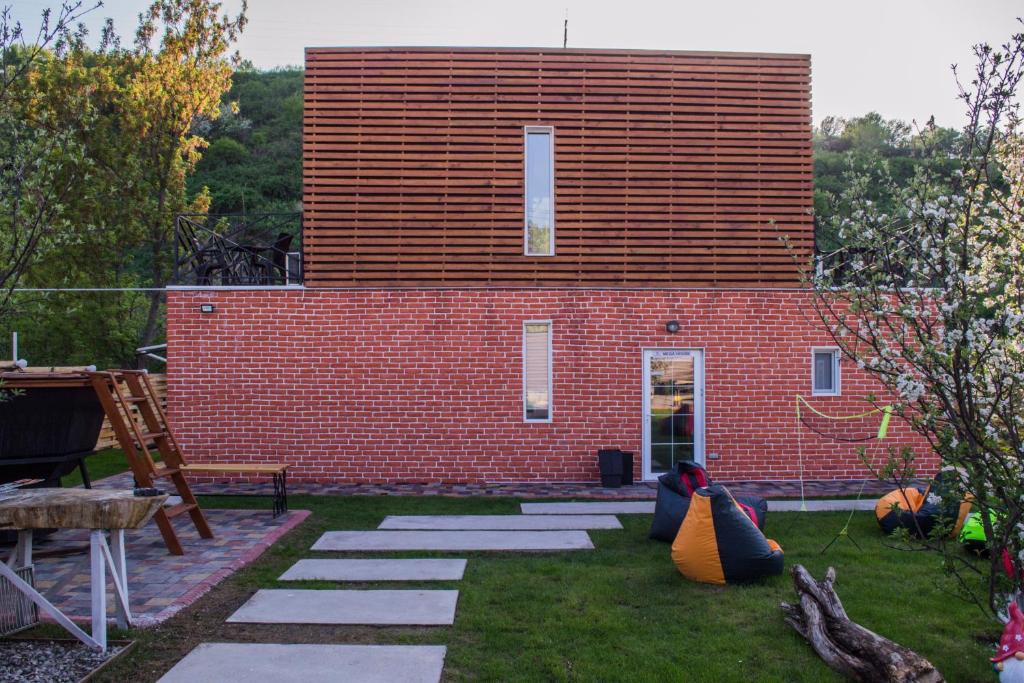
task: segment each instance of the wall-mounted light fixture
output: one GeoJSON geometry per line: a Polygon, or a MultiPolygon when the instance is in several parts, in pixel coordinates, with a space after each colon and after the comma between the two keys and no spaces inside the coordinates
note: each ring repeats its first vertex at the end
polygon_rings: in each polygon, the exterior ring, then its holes
{"type": "Polygon", "coordinates": [[[666,323],[665,328],[667,333],[673,334],[677,333],[680,329],[680,323],[676,320],[671,320],[666,323]]]}
{"type": "Polygon", "coordinates": [[[206,303],[200,305],[199,309],[201,313],[206,314],[214,313],[216,309],[215,308],[214,304],[206,303]]]}

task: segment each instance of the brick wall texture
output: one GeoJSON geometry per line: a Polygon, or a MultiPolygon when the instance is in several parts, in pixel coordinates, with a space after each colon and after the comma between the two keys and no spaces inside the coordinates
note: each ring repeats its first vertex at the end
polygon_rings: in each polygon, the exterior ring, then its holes
{"type": "MultiPolygon", "coordinates": [[[[616,446],[641,453],[643,349],[703,349],[705,360],[705,451],[721,457],[706,462],[712,476],[720,479],[789,480],[801,477],[799,451],[803,452],[803,475],[809,479],[854,479],[869,476],[853,444],[821,438],[795,421],[795,395],[811,395],[811,347],[829,344],[829,337],[814,315],[807,292],[796,290],[703,290],[535,289],[175,290],[168,293],[168,406],[171,422],[187,456],[193,461],[290,462],[292,479],[332,482],[598,481],[596,449],[616,446]],[[522,322],[541,319],[553,321],[553,419],[549,424],[522,421],[522,322]],[[665,322],[675,319],[682,324],[678,334],[666,333],[665,322]],[[200,313],[202,303],[215,304],[215,313],[200,313]]],[[[868,409],[865,397],[881,388],[848,361],[841,362],[842,396],[809,398],[813,405],[828,414],[848,414],[868,409]]],[[[914,445],[922,473],[937,466],[933,454],[896,418],[884,444],[867,442],[868,454],[878,460],[887,446],[914,445]]],[[[851,433],[858,437],[871,432],[861,420],[851,433]]]]}

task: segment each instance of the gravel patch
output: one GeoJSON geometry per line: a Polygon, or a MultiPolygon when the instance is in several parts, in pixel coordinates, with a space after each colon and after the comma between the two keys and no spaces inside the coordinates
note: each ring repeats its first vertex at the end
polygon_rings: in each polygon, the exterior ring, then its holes
{"type": "Polygon", "coordinates": [[[76,683],[106,661],[119,653],[124,647],[110,646],[105,654],[90,649],[81,643],[38,640],[23,640],[13,639],[0,641],[0,660],[3,664],[0,674],[0,680],[4,683],[76,683]]]}

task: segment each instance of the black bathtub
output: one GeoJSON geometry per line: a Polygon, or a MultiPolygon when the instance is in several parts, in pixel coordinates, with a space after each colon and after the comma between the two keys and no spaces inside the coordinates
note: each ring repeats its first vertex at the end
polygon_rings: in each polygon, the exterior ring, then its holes
{"type": "Polygon", "coordinates": [[[93,453],[104,418],[103,408],[87,376],[75,373],[46,374],[20,373],[2,373],[0,389],[4,396],[0,403],[0,484],[26,478],[43,479],[42,486],[59,486],[60,478],[80,466],[85,457],[93,453]]]}

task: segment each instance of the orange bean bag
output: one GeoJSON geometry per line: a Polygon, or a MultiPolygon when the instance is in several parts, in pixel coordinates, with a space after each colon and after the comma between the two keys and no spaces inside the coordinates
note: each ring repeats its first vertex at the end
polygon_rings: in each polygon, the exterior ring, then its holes
{"type": "Polygon", "coordinates": [[[765,536],[724,486],[715,485],[696,490],[691,498],[689,509],[672,545],[671,556],[677,568],[686,578],[703,583],[722,584],[747,581],[781,574],[784,567],[784,555],[778,544],[765,536]]]}

